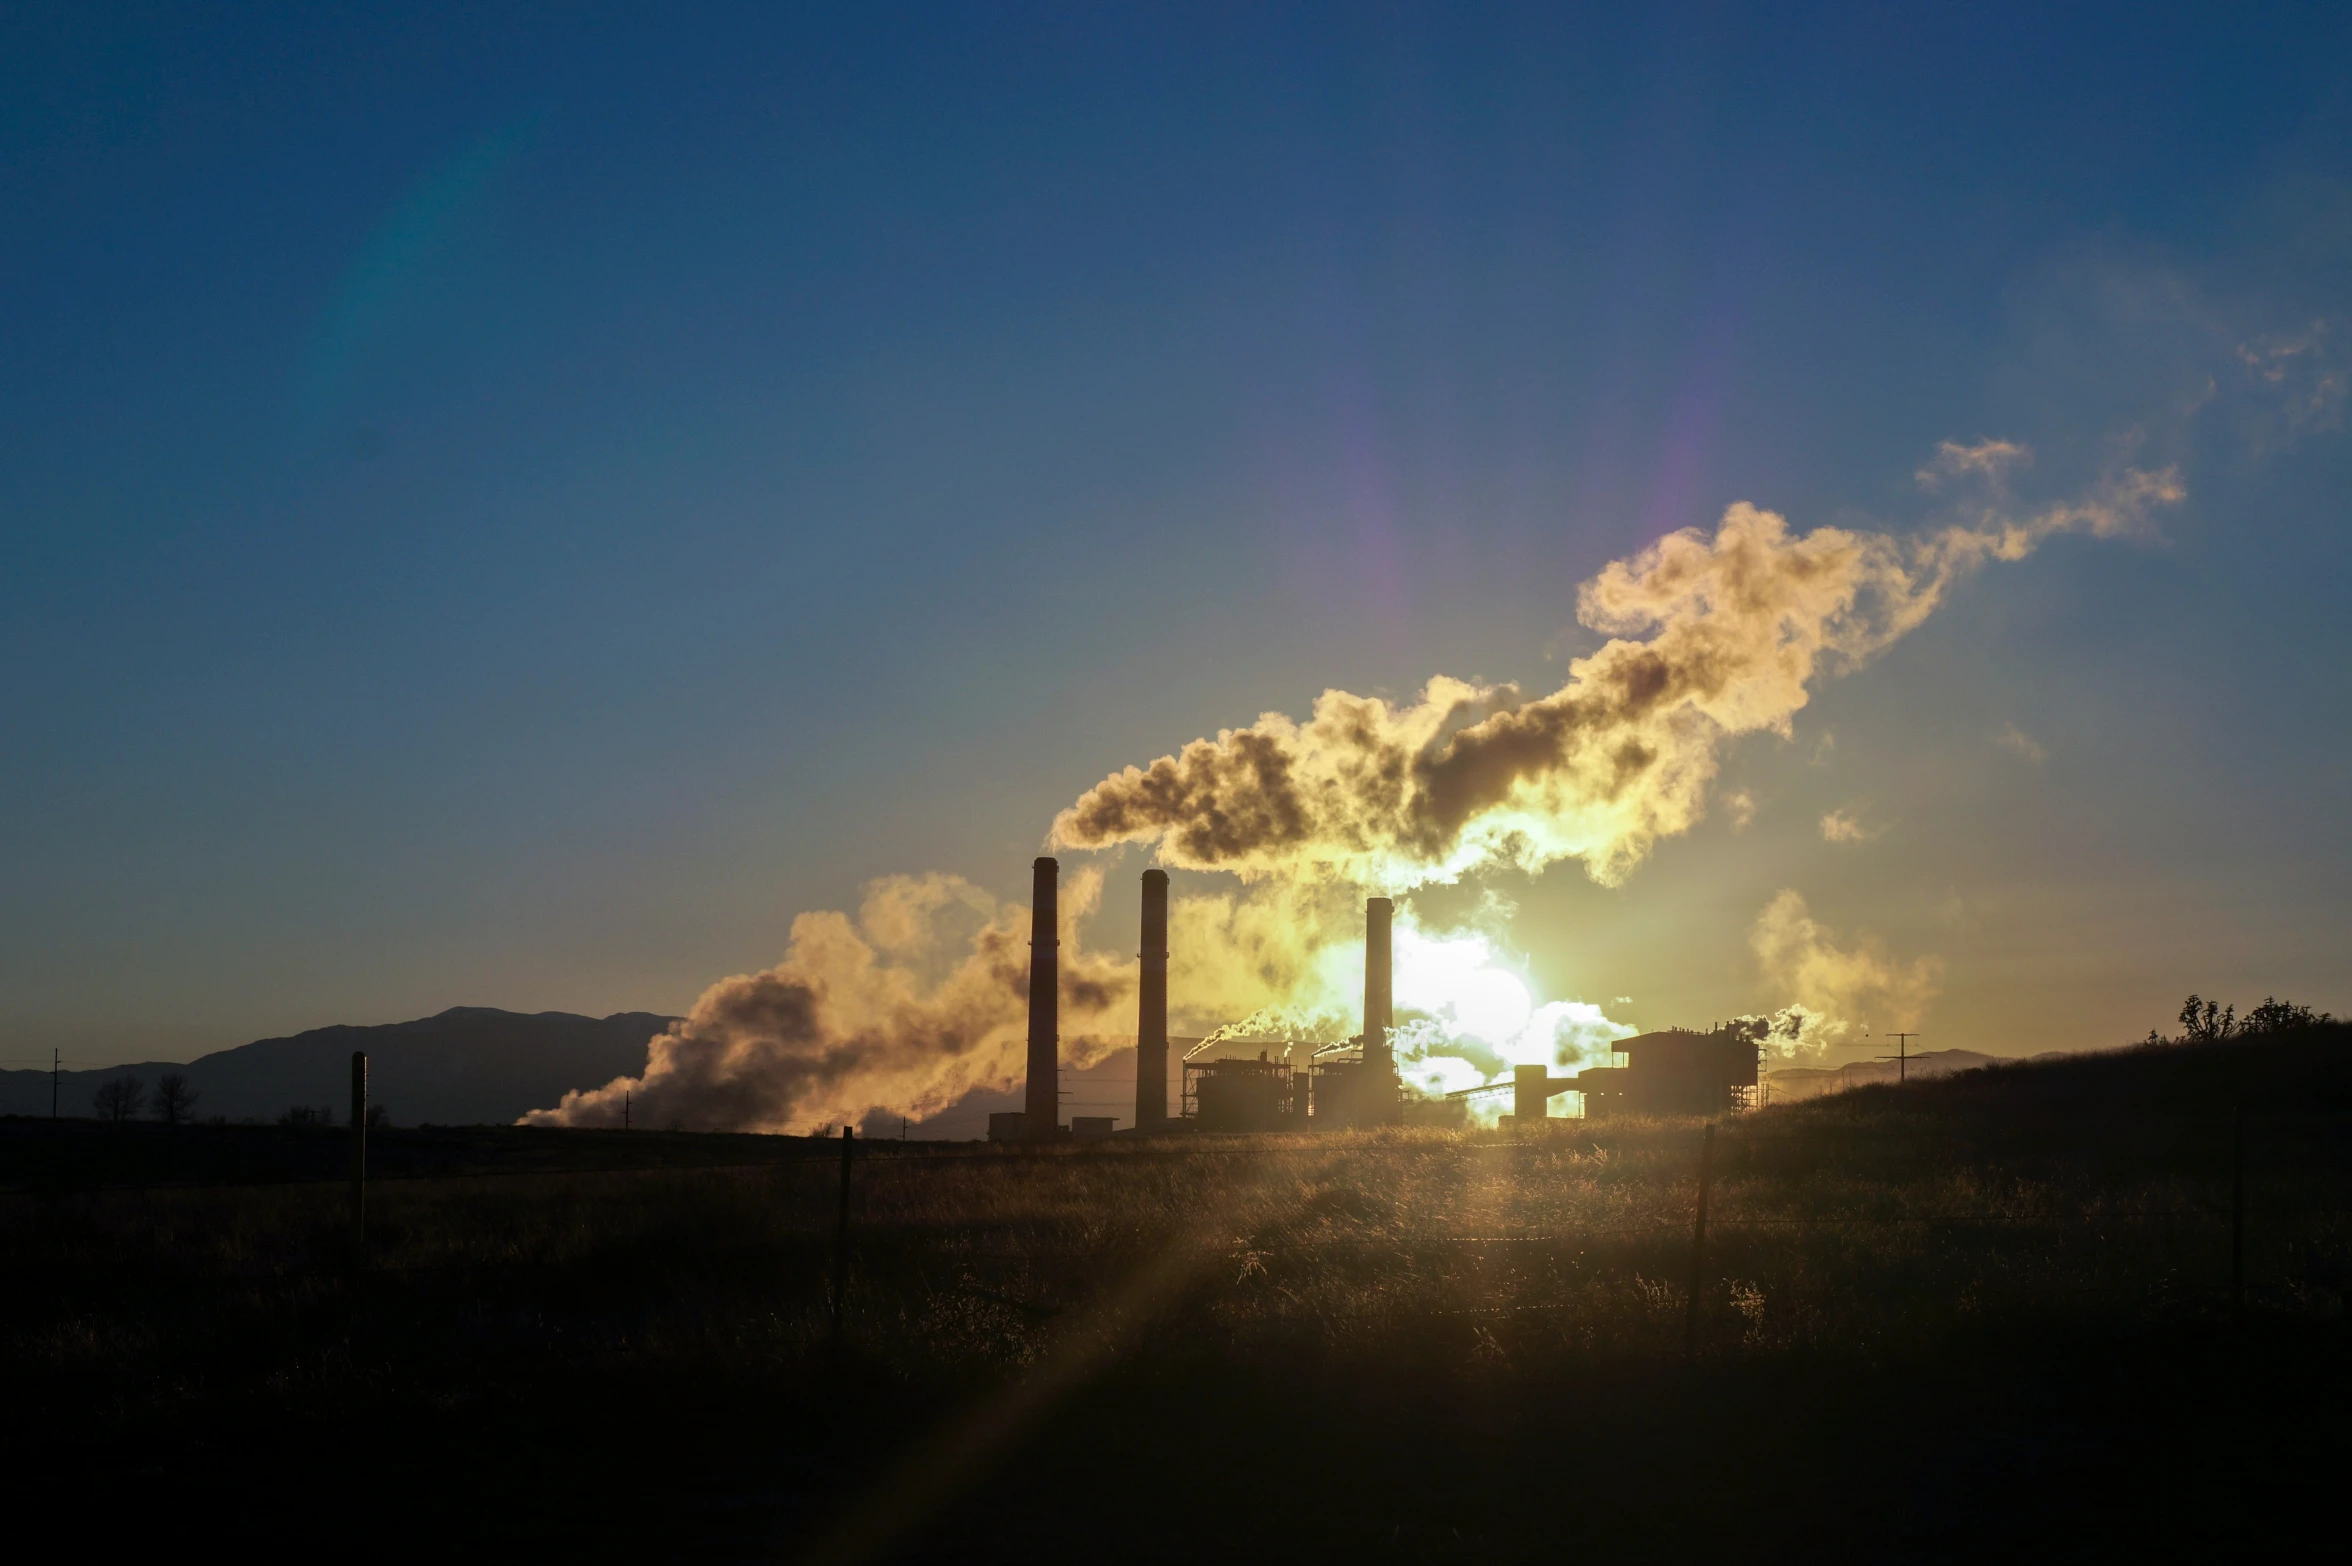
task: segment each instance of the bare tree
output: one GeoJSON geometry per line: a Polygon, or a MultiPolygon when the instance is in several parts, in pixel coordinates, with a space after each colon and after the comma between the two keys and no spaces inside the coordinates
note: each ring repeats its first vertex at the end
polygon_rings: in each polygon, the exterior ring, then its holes
{"type": "Polygon", "coordinates": [[[136,1116],[144,1105],[147,1091],[142,1081],[136,1077],[126,1075],[107,1080],[98,1087],[93,1098],[94,1108],[101,1119],[118,1123],[136,1116]]]}
{"type": "Polygon", "coordinates": [[[160,1077],[156,1087],[154,1105],[156,1117],[170,1125],[178,1125],[193,1118],[193,1110],[201,1095],[188,1082],[183,1074],[172,1072],[160,1077]]]}

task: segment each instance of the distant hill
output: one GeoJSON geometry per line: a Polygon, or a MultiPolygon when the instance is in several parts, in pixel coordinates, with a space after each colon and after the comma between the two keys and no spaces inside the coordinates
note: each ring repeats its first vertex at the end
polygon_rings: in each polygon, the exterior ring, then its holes
{"type": "MultiPolygon", "coordinates": [[[[60,1113],[88,1117],[94,1090],[105,1080],[128,1073],[152,1086],[163,1073],[178,1071],[200,1092],[196,1117],[273,1120],[291,1106],[331,1107],[338,1123],[348,1114],[350,1054],[364,1050],[370,1057],[371,1096],[398,1125],[509,1123],[529,1109],[552,1106],[570,1089],[596,1086],[643,1069],[650,1039],[673,1019],[649,1013],[619,1013],[601,1019],[558,1012],[519,1014],[490,1008],[458,1007],[418,1021],[372,1026],[332,1026],[216,1052],[187,1063],[149,1062],[61,1074],[60,1113]]],[[[49,1072],[0,1070],[0,1114],[48,1115],[52,1098],[49,1072]]]]}
{"type": "MultiPolygon", "coordinates": [[[[2015,1064],[2013,1057],[1999,1057],[1962,1049],[1916,1052],[1904,1063],[1871,1060],[1851,1063],[1837,1068],[1788,1068],[1763,1074],[1773,1103],[1791,1102],[1866,1085],[1946,1076],[1995,1064],[2015,1064]]],[[[2063,1058],[2063,1052],[2049,1052],[2029,1058],[2037,1061],[2063,1058]]]]}

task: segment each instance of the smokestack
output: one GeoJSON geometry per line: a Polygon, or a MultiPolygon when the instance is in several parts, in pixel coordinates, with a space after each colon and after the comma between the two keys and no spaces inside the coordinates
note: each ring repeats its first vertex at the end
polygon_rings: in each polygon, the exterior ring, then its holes
{"type": "Polygon", "coordinates": [[[1376,1062],[1384,1068],[1390,1061],[1390,1032],[1392,1016],[1391,924],[1394,904],[1386,897],[1369,898],[1366,905],[1365,992],[1363,1019],[1364,1059],[1369,1068],[1376,1062]]]}
{"type": "Polygon", "coordinates": [[[1059,1129],[1058,1066],[1058,862],[1052,857],[1039,857],[1033,863],[1032,955],[1030,971],[1025,1134],[1032,1139],[1050,1139],[1059,1129]]]}
{"type": "Polygon", "coordinates": [[[1143,873],[1140,963],[1136,1122],[1138,1130],[1157,1130],[1165,1124],[1167,1110],[1167,930],[1168,874],[1154,868],[1143,873]]]}

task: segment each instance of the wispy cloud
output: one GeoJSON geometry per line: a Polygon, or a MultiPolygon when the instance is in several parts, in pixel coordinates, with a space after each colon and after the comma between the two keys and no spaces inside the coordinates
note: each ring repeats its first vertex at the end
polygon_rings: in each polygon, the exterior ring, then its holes
{"type": "Polygon", "coordinates": [[[1931,490],[1939,488],[1949,479],[1974,477],[1996,485],[2004,483],[2010,468],[2032,463],[2032,450],[2024,444],[1996,439],[1984,439],[1971,444],[1947,440],[1940,442],[1934,457],[1915,472],[1915,479],[1921,488],[1931,490]]]}
{"type": "Polygon", "coordinates": [[[1843,808],[1828,811],[1820,820],[1820,831],[1824,840],[1831,843],[1858,843],[1872,840],[1883,834],[1885,827],[1866,825],[1857,814],[1843,808]]]}
{"type": "Polygon", "coordinates": [[[2238,343],[2234,352],[2250,378],[2267,396],[2290,436],[2336,428],[2341,422],[2348,391],[2347,371],[2330,355],[2330,322],[2322,318],[2295,332],[2264,334],[2238,343]]]}
{"type": "Polygon", "coordinates": [[[2038,765],[2047,760],[2048,752],[2044,746],[2012,723],[2006,723],[1995,737],[1995,743],[2038,765]]]}

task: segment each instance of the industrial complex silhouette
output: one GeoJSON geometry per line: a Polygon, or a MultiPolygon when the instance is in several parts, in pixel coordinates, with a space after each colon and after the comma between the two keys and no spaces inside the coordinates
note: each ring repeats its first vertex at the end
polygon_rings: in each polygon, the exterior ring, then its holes
{"type": "MultiPolygon", "coordinates": [[[[1143,872],[1134,1132],[1331,1131],[1402,1124],[1461,1124],[1474,1097],[1509,1092],[1513,1102],[1506,1121],[1523,1124],[1546,1120],[1552,1097],[1581,1092],[1588,1119],[1623,1114],[1705,1114],[1748,1106],[1758,1088],[1759,1036],[1756,1026],[1737,1022],[1702,1031],[1673,1028],[1622,1039],[1613,1046],[1625,1063],[1554,1077],[1544,1065],[1517,1065],[1511,1079],[1434,1098],[1410,1092],[1398,1073],[1394,1053],[1392,899],[1372,896],[1365,903],[1363,1031],[1344,1042],[1310,1045],[1304,1062],[1290,1059],[1296,1044],[1274,1049],[1184,1062],[1180,1103],[1171,1117],[1168,1102],[1168,876],[1157,869],[1143,872]]],[[[1113,1126],[1105,1117],[1081,1117],[1064,1126],[1059,1104],[1058,860],[1041,856],[1034,861],[1025,1110],[991,1115],[990,1139],[1038,1141],[1109,1134],[1113,1126]]]]}

